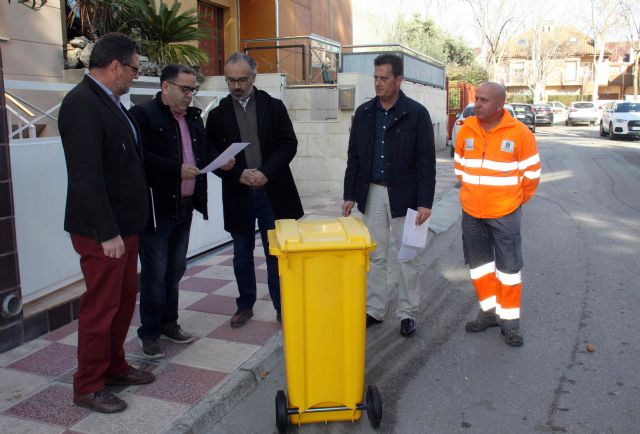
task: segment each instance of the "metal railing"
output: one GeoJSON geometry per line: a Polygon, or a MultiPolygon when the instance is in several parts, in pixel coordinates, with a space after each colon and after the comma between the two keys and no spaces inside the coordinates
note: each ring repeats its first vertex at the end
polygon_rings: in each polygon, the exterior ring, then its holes
{"type": "Polygon", "coordinates": [[[341,43],[316,35],[310,35],[270,38],[247,39],[240,42],[244,45],[244,52],[252,56],[258,64],[259,72],[264,73],[285,73],[288,83],[295,84],[334,84],[339,67],[341,43]]]}
{"type": "MultiPolygon", "coordinates": [[[[12,140],[37,137],[43,125],[47,125],[45,135],[49,137],[59,136],[57,129],[58,113],[64,95],[76,86],[76,84],[64,83],[6,80],[5,89],[8,123],[10,129],[8,137],[12,140]]],[[[140,77],[134,84],[129,93],[120,98],[123,105],[128,108],[135,104],[132,100],[139,103],[155,95],[159,89],[159,79],[155,77],[140,77]]],[[[229,92],[202,90],[193,98],[193,105],[203,110],[201,116],[205,119],[210,111],[217,106],[220,100],[229,94],[229,92]]]]}
{"type": "Polygon", "coordinates": [[[373,59],[380,54],[387,53],[399,55],[403,60],[404,66],[404,79],[422,84],[444,89],[445,85],[445,65],[442,61],[426,55],[401,44],[391,43],[379,43],[381,44],[347,45],[342,46],[340,63],[341,67],[341,72],[359,72],[373,75],[374,67],[373,59]]]}

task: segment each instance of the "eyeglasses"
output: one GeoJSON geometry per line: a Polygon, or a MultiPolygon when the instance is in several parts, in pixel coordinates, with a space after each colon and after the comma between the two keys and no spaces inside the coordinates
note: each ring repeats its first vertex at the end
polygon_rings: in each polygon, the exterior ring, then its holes
{"type": "Polygon", "coordinates": [[[119,62],[123,65],[127,66],[133,70],[136,74],[139,74],[140,72],[140,68],[129,64],[124,62],[119,62]]]}
{"type": "Polygon", "coordinates": [[[249,81],[250,81],[251,77],[243,77],[237,78],[225,77],[226,82],[230,85],[233,85],[238,84],[242,86],[246,85],[249,81]]]}
{"type": "Polygon", "coordinates": [[[198,87],[193,87],[184,85],[180,85],[176,83],[171,81],[167,81],[167,82],[176,86],[180,88],[181,91],[184,95],[188,95],[190,93],[194,96],[198,93],[199,89],[198,87]]]}

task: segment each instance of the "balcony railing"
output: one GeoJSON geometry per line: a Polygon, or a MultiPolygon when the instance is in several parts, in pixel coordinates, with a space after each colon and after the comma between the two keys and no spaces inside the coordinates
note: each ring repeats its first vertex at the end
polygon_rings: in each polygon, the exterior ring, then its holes
{"type": "Polygon", "coordinates": [[[346,45],[342,47],[341,60],[341,72],[359,72],[373,75],[374,69],[374,58],[381,54],[386,53],[396,54],[402,58],[404,63],[404,79],[411,81],[444,89],[445,85],[445,66],[443,62],[439,60],[416,51],[400,44],[369,44],[367,45],[346,45]]]}
{"type": "Polygon", "coordinates": [[[258,64],[258,73],[285,73],[288,84],[334,84],[339,70],[341,43],[312,34],[305,36],[296,36],[272,38],[249,39],[240,41],[244,46],[244,52],[250,55],[258,64]]]}

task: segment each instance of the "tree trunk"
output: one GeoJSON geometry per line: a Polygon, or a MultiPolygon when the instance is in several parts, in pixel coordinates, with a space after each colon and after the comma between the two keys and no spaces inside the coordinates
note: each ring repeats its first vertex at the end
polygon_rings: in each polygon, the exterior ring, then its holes
{"type": "Polygon", "coordinates": [[[594,73],[593,84],[594,88],[593,90],[592,101],[595,102],[599,99],[598,91],[599,93],[599,85],[600,73],[603,65],[604,55],[604,47],[605,49],[603,42],[600,45],[600,53],[594,53],[594,73]]]}
{"type": "Polygon", "coordinates": [[[638,92],[638,72],[640,60],[640,54],[637,50],[634,54],[635,55],[633,69],[633,90],[634,100],[637,100],[638,92]]]}

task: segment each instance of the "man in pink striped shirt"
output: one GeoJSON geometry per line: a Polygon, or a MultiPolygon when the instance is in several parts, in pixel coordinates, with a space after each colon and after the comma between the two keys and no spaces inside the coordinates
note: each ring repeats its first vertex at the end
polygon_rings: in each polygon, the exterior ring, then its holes
{"type": "MultiPolygon", "coordinates": [[[[193,211],[197,210],[207,219],[207,174],[199,174],[199,170],[211,161],[215,156],[208,148],[200,109],[190,106],[198,87],[195,71],[187,66],[172,64],[165,67],[160,75],[161,89],[154,99],[133,107],[131,113],[137,121],[141,130],[146,175],[151,197],[152,215],[140,243],[141,272],[140,305],[141,325],[138,330],[143,353],[149,360],[165,357],[158,338],[166,339],[178,343],[189,343],[194,339],[178,325],[178,285],[186,268],[186,257],[193,211]]],[[[221,169],[229,170],[233,167],[235,160],[231,160],[221,169]]]]}

